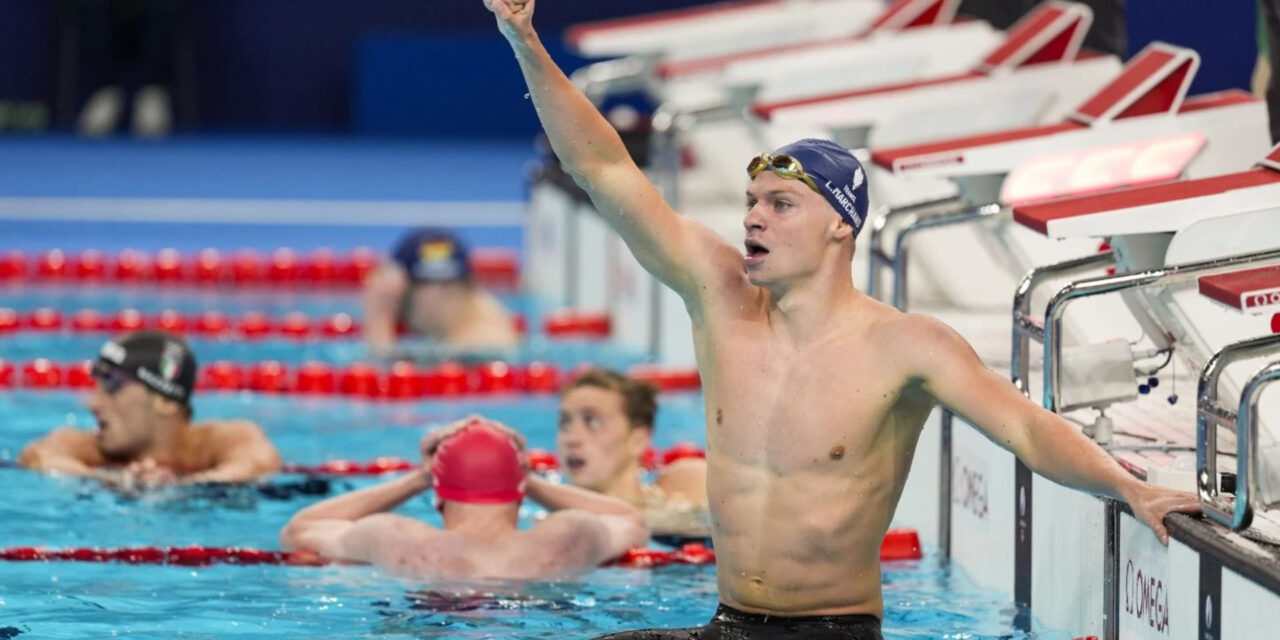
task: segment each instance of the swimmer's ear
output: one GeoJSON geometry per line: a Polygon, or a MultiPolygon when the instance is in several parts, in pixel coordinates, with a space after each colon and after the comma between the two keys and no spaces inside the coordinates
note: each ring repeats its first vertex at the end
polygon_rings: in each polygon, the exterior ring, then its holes
{"type": "Polygon", "coordinates": [[[831,231],[831,236],[834,243],[839,244],[851,239],[854,235],[854,230],[851,224],[839,217],[831,231]]]}
{"type": "Polygon", "coordinates": [[[629,432],[627,441],[628,453],[637,459],[641,459],[645,452],[650,448],[652,440],[652,428],[646,425],[632,427],[629,432]]]}
{"type": "Polygon", "coordinates": [[[156,394],[152,394],[153,402],[153,406],[156,412],[162,416],[166,417],[171,417],[181,413],[181,405],[177,402],[156,394]]]}

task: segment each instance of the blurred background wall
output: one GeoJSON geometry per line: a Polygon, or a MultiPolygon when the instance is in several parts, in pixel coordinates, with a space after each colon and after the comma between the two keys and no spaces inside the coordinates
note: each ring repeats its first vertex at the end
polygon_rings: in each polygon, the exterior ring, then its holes
{"type": "MultiPolygon", "coordinates": [[[[346,133],[385,135],[459,136],[528,137],[538,128],[532,109],[513,108],[525,91],[516,64],[494,64],[511,56],[479,0],[186,0],[182,20],[187,88],[178,98],[181,122],[196,130],[346,133]]],[[[1127,48],[1130,54],[1156,38],[1201,50],[1202,68],[1191,91],[1197,93],[1232,87],[1247,88],[1256,56],[1254,0],[1127,0],[1127,48]]],[[[0,103],[48,105],[51,127],[70,126],[58,110],[60,61],[65,59],[66,39],[58,37],[57,0],[1,0],[0,5],[0,103]]],[[[699,4],[688,0],[634,0],[625,3],[590,0],[541,0],[536,21],[553,55],[568,69],[584,62],[566,51],[559,36],[565,26],[576,22],[699,4]]]]}

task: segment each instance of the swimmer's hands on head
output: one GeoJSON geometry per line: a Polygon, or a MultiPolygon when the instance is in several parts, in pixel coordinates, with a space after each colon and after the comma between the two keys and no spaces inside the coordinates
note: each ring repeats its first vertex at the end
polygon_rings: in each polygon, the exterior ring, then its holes
{"type": "Polygon", "coordinates": [[[483,0],[485,7],[495,14],[500,32],[512,43],[518,42],[533,36],[532,18],[535,6],[535,0],[483,0]]]}
{"type": "Polygon", "coordinates": [[[1202,512],[1198,496],[1188,492],[1179,491],[1142,482],[1136,480],[1122,492],[1123,497],[1133,510],[1135,517],[1151,528],[1162,544],[1168,545],[1169,534],[1163,519],[1171,513],[1184,513],[1198,515],[1202,512]]]}
{"type": "Polygon", "coordinates": [[[437,449],[442,441],[473,422],[482,422],[503,432],[515,442],[523,464],[527,467],[527,458],[526,454],[527,442],[524,436],[506,425],[483,417],[477,414],[472,414],[466,417],[430,431],[420,440],[420,452],[422,459],[422,467],[428,471],[431,469],[437,449]]]}

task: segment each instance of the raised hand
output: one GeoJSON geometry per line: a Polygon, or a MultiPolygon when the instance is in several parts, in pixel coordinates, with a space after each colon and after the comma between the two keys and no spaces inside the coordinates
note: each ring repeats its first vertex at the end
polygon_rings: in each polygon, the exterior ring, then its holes
{"type": "Polygon", "coordinates": [[[533,35],[532,18],[534,12],[535,0],[483,0],[485,7],[495,14],[500,32],[511,42],[515,42],[533,35]]]}

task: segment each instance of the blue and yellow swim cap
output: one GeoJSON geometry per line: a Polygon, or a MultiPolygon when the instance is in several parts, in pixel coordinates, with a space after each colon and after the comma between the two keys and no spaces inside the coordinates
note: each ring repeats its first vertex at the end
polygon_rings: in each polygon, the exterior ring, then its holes
{"type": "Polygon", "coordinates": [[[403,236],[393,251],[392,257],[406,272],[413,283],[435,283],[452,282],[466,279],[471,275],[467,247],[453,234],[445,230],[434,228],[415,228],[403,236]]]}

